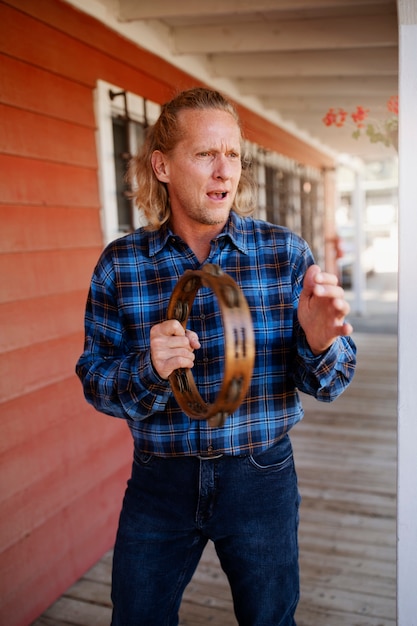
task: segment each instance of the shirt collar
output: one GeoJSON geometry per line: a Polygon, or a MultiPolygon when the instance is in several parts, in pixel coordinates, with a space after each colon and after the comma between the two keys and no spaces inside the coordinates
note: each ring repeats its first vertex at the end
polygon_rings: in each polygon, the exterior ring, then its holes
{"type": "Polygon", "coordinates": [[[217,238],[228,237],[239,251],[245,254],[248,252],[247,237],[247,227],[245,227],[245,219],[239,216],[233,211],[231,211],[229,218],[222,232],[218,236],[217,238]]]}
{"type": "Polygon", "coordinates": [[[152,257],[159,253],[165,246],[169,237],[173,235],[170,230],[164,223],[159,230],[154,231],[150,231],[149,236],[149,256],[152,257]]]}
{"type": "MultiPolygon", "coordinates": [[[[240,217],[233,211],[231,211],[229,218],[223,230],[215,239],[222,239],[227,238],[233,243],[235,247],[243,253],[247,255],[247,234],[244,227],[244,218],[240,217]]],[[[159,230],[149,232],[149,256],[152,257],[159,253],[166,245],[170,237],[176,237],[172,232],[167,224],[163,224],[159,230]]]]}

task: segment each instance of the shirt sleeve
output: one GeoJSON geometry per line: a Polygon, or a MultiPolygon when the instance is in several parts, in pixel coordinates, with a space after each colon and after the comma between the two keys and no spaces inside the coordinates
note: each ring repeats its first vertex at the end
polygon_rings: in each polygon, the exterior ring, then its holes
{"type": "Polygon", "coordinates": [[[299,390],[313,396],[319,401],[330,402],[336,399],[346,388],[354,377],[356,362],[356,346],[350,337],[338,337],[327,351],[320,355],[316,356],[311,352],[301,327],[299,333],[294,376],[294,381],[299,390]]]}
{"type": "Polygon", "coordinates": [[[157,411],[163,410],[171,395],[169,382],[159,377],[152,364],[149,347],[139,352],[132,352],[124,336],[124,331],[117,303],[117,291],[115,287],[111,263],[103,256],[96,267],[91,283],[87,301],[85,317],[85,339],[84,350],[76,365],[76,372],[82,383],[86,400],[99,411],[117,417],[138,420],[144,419],[157,411]]]}
{"type": "Polygon", "coordinates": [[[356,362],[356,347],[353,340],[349,337],[338,337],[326,352],[317,356],[312,353],[297,317],[298,302],[303,285],[304,275],[310,265],[315,262],[308,246],[304,241],[304,248],[299,254],[293,255],[293,289],[295,356],[293,366],[293,377],[295,385],[300,391],[313,396],[319,401],[330,402],[334,400],[345,390],[352,380],[355,372],[356,362]]]}

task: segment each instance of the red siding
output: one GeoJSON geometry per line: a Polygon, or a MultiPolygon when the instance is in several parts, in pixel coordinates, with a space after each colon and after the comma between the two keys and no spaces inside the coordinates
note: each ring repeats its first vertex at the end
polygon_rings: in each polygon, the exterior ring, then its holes
{"type": "MultiPolygon", "coordinates": [[[[48,71],[11,57],[4,56],[0,65],[0,90],[2,102],[16,107],[20,109],[40,113],[44,116],[56,117],[62,120],[69,121],[92,128],[95,123],[93,109],[91,105],[91,89],[64,77],[52,74],[48,71]]],[[[0,4],[2,15],[3,9],[0,4]]],[[[2,23],[0,29],[4,28],[2,23]]]]}
{"type": "MultiPolygon", "coordinates": [[[[176,90],[196,84],[196,80],[129,42],[86,15],[57,0],[12,0],[0,3],[0,346],[0,448],[2,468],[0,475],[0,573],[1,587],[0,622],[11,626],[26,626],[111,546],[131,458],[132,443],[125,422],[98,414],[86,404],[74,372],[74,364],[82,348],[84,307],[91,273],[103,244],[100,221],[93,93],[97,79],[106,80],[160,103],[176,90]]],[[[240,109],[248,137],[300,161],[322,167],[329,165],[328,158],[248,111],[240,109]]]]}
{"type": "Polygon", "coordinates": [[[42,206],[33,207],[28,205],[0,204],[0,248],[2,252],[20,252],[40,250],[59,250],[71,248],[90,248],[94,246],[101,246],[102,240],[100,232],[100,217],[96,207],[42,206]],[[39,224],[48,224],[48,228],[39,228],[39,224]]]}

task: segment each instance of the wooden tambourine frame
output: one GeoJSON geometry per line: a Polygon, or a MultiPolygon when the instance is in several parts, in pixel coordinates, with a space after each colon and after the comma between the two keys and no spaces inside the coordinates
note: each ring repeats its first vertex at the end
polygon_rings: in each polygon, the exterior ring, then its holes
{"type": "Polygon", "coordinates": [[[202,286],[210,288],[218,299],[222,320],[225,344],[225,357],[223,382],[215,400],[212,404],[205,402],[197,389],[191,369],[176,369],[169,377],[170,385],[181,410],[193,419],[208,420],[211,426],[222,426],[226,418],[239,407],[245,396],[251,380],[255,355],[254,335],[251,315],[246,299],[236,282],[217,265],[207,264],[200,270],[187,270],[178,282],[172,293],[167,312],[167,319],[177,319],[185,329],[192,306],[197,292],[202,286]]]}

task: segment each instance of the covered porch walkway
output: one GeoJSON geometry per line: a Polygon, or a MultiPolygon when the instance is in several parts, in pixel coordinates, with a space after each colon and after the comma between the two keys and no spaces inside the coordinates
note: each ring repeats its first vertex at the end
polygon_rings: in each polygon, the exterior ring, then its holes
{"type": "MultiPolygon", "coordinates": [[[[354,384],[334,403],[327,406],[305,397],[306,418],[292,433],[302,498],[300,532],[301,598],[297,614],[297,626],[394,626],[396,622],[396,440],[397,418],[397,345],[393,304],[371,307],[367,319],[357,321],[358,368],[354,384]],[[378,317],[378,311],[383,312],[384,318],[378,317]]],[[[35,622],[33,626],[109,626],[111,613],[110,589],[111,555],[110,551],[35,622]]],[[[180,624],[184,626],[236,626],[228,584],[220,568],[212,546],[208,546],[183,600],[180,624]]]]}

